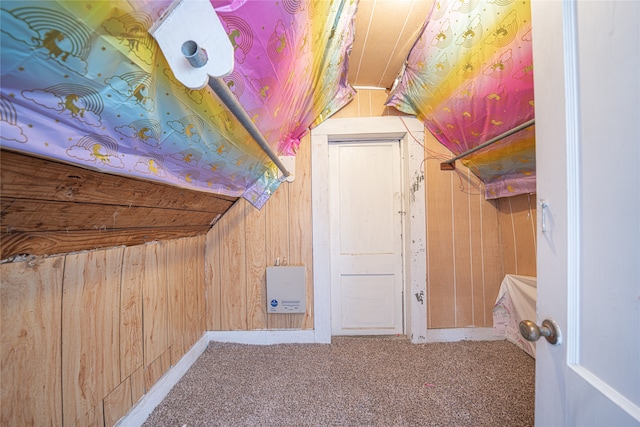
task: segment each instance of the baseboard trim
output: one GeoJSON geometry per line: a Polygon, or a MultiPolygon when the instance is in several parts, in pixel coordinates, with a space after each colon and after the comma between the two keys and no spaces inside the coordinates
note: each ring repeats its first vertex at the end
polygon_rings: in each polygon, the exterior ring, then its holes
{"type": "Polygon", "coordinates": [[[458,328],[436,329],[427,329],[426,343],[439,342],[453,342],[465,340],[478,341],[489,341],[504,340],[505,338],[504,334],[497,334],[494,328],[486,327],[480,327],[476,328],[458,328]]]}
{"type": "Polygon", "coordinates": [[[266,345],[288,343],[317,343],[316,334],[314,330],[262,330],[258,331],[208,331],[207,335],[210,341],[260,345],[266,345]]]}
{"type": "Polygon", "coordinates": [[[164,399],[170,391],[184,375],[206,349],[210,340],[206,332],[202,336],[180,360],[163,375],[126,415],[117,422],[115,426],[141,426],[153,411],[164,399]]]}

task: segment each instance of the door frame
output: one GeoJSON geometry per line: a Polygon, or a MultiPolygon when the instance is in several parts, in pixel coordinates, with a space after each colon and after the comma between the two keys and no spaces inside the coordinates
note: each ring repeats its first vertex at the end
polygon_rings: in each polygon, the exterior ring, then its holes
{"type": "Polygon", "coordinates": [[[424,156],[424,126],[417,118],[405,116],[387,116],[383,117],[351,118],[330,118],[311,131],[311,155],[313,238],[314,326],[315,342],[331,343],[331,274],[329,188],[329,142],[343,140],[400,139],[402,183],[404,192],[403,250],[404,316],[404,331],[413,343],[425,343],[427,334],[426,285],[426,256],[425,177],[422,167],[424,156]]]}

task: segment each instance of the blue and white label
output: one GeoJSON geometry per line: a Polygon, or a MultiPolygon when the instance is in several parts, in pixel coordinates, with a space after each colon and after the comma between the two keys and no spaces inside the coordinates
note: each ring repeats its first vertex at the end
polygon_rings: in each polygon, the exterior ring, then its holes
{"type": "Polygon", "coordinates": [[[276,299],[272,299],[270,303],[271,306],[275,308],[276,307],[278,306],[278,301],[276,299]]]}

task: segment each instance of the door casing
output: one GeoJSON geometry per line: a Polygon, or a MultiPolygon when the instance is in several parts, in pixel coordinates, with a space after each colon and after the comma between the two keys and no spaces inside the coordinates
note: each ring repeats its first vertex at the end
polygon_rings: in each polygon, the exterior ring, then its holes
{"type": "Polygon", "coordinates": [[[425,343],[427,338],[426,271],[426,256],[425,186],[424,173],[421,169],[424,157],[424,125],[414,117],[387,116],[383,117],[351,118],[339,118],[329,119],[311,131],[312,157],[312,203],[313,225],[314,297],[314,324],[315,342],[331,343],[331,267],[329,213],[329,141],[373,139],[400,139],[401,157],[405,160],[402,172],[405,197],[403,233],[407,237],[404,241],[404,283],[405,333],[413,343],[425,343]]]}

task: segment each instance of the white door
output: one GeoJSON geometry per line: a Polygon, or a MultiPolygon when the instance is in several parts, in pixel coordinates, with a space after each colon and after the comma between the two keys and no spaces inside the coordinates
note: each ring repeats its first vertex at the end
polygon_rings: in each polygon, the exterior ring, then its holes
{"type": "Polygon", "coordinates": [[[331,143],[329,149],[331,256],[331,299],[332,335],[357,335],[398,334],[403,332],[403,305],[402,290],[403,286],[402,237],[402,192],[400,166],[399,141],[388,141],[331,143]]]}
{"type": "Polygon", "coordinates": [[[538,209],[538,325],[545,319],[554,319],[559,325],[563,336],[561,344],[553,346],[541,338],[537,345],[536,372],[536,426],[640,426],[640,50],[640,1],[536,1],[532,4],[535,88],[538,199],[547,205],[538,209]]]}

